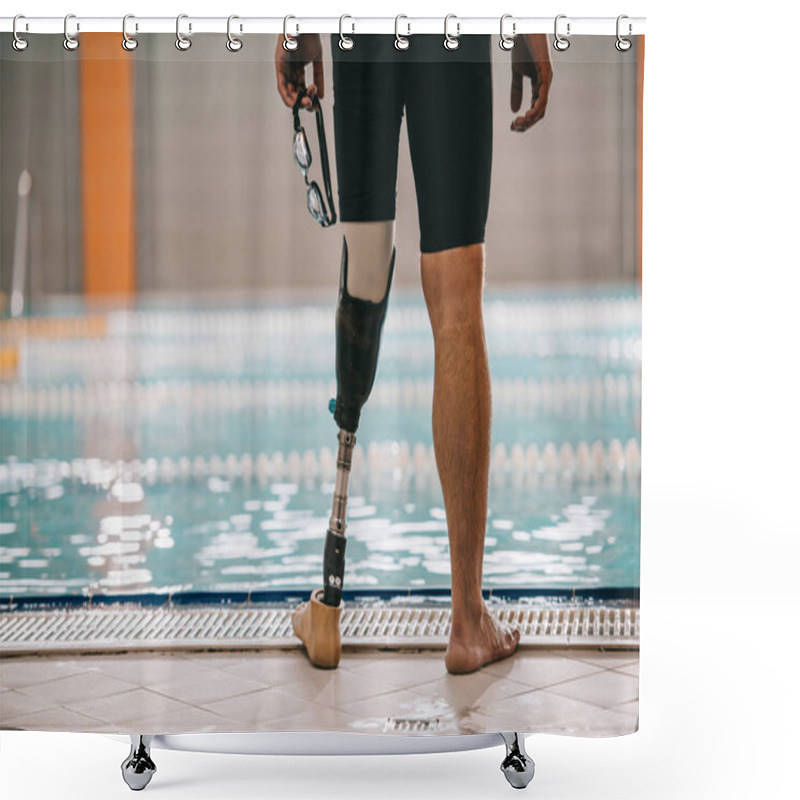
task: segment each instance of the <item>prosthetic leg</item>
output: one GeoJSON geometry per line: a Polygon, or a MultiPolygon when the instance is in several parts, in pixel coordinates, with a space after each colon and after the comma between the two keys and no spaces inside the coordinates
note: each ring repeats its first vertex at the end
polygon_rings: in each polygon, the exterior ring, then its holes
{"type": "Polygon", "coordinates": [[[308,603],[301,604],[294,612],[292,619],[295,634],[305,643],[310,661],[316,666],[331,668],[338,666],[341,653],[339,619],[343,605],[341,600],[344,574],[347,490],[360,413],[371,392],[375,377],[381,336],[395,264],[395,250],[393,246],[387,283],[382,299],[378,302],[352,297],[347,290],[348,251],[346,238],[344,242],[336,323],[336,355],[337,395],[334,408],[334,418],[339,427],[338,440],[337,469],[332,511],[327,532],[323,561],[323,588],[314,590],[308,603]]]}

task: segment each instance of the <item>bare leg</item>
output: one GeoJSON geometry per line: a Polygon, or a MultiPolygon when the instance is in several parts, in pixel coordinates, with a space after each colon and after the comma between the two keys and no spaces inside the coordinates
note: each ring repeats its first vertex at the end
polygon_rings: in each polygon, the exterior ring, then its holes
{"type": "Polygon", "coordinates": [[[421,255],[422,284],[434,336],[435,360],[433,411],[433,438],[437,467],[443,492],[449,537],[452,579],[452,626],[444,663],[451,673],[471,672],[486,664],[511,655],[519,642],[519,631],[497,622],[488,612],[481,595],[483,556],[487,516],[490,455],[491,389],[482,315],[484,251],[482,243],[421,255]]]}

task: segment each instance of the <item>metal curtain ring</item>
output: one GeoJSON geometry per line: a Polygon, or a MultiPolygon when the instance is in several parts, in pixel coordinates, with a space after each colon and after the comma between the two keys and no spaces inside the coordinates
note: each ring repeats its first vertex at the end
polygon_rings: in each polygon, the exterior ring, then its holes
{"type": "MultiPolygon", "coordinates": [[[[20,19],[25,19],[24,15],[19,14],[14,16],[12,27],[13,36],[12,45],[16,51],[22,51],[26,49],[29,43],[27,40],[20,37],[17,31],[17,21],[20,19]]],[[[27,22],[25,25],[27,31],[27,22]]]]}
{"type": "MultiPolygon", "coordinates": [[[[233,36],[231,32],[231,21],[240,18],[236,15],[232,15],[228,17],[227,26],[227,38],[226,47],[231,52],[238,52],[243,46],[243,41],[233,36]]],[[[242,27],[240,24],[240,32],[242,31],[242,27]]]]}
{"type": "MultiPolygon", "coordinates": [[[[554,28],[554,36],[555,36],[553,44],[554,48],[562,52],[569,48],[570,43],[568,39],[560,34],[559,35],[558,26],[559,20],[568,18],[564,14],[560,14],[555,17],[554,28]]],[[[570,33],[570,23],[567,21],[567,37],[570,33]]]]}
{"type": "MultiPolygon", "coordinates": [[[[617,40],[615,44],[616,49],[621,52],[626,52],[631,48],[632,43],[629,39],[621,37],[620,30],[620,22],[624,19],[628,19],[628,15],[621,15],[617,18],[616,29],[616,34],[617,40]]],[[[628,22],[628,34],[630,35],[632,31],[632,25],[628,22]]]]}
{"type": "Polygon", "coordinates": [[[512,33],[510,36],[504,33],[504,23],[506,19],[512,18],[512,14],[505,14],[501,17],[500,24],[500,39],[499,44],[500,48],[506,51],[510,50],[515,46],[515,41],[513,37],[516,33],[516,26],[515,22],[512,22],[512,33]]]}
{"type": "MultiPolygon", "coordinates": [[[[78,39],[69,34],[68,26],[69,19],[76,18],[76,14],[66,14],[64,21],[64,38],[63,47],[69,51],[73,51],[77,49],[79,45],[78,39]]],[[[76,28],[79,32],[79,23],[77,23],[76,28]]]]}
{"type": "MultiPolygon", "coordinates": [[[[181,33],[180,26],[181,19],[188,18],[188,14],[179,14],[176,20],[176,40],[175,44],[176,48],[182,51],[186,51],[190,48],[192,43],[190,39],[185,36],[181,33]]],[[[191,33],[191,23],[189,23],[189,30],[191,33]]]]}
{"type": "MultiPolygon", "coordinates": [[[[126,14],[123,19],[122,28],[123,37],[122,42],[122,46],[125,50],[130,51],[134,50],[138,45],[138,40],[127,33],[127,20],[135,17],[131,14],[126,14]]],[[[138,23],[136,23],[135,27],[138,32],[138,23]]]]}
{"type": "Polygon", "coordinates": [[[445,37],[444,42],[444,47],[450,51],[458,49],[460,43],[458,37],[460,34],[460,22],[457,20],[456,27],[456,36],[451,36],[448,31],[448,23],[450,19],[457,18],[457,15],[453,14],[449,14],[445,17],[444,26],[444,33],[445,37]]]}
{"type": "Polygon", "coordinates": [[[407,37],[411,35],[410,23],[407,23],[407,32],[406,37],[400,35],[399,32],[399,23],[400,19],[408,19],[406,15],[398,15],[395,19],[395,41],[394,45],[397,49],[402,51],[407,50],[410,46],[410,41],[407,37]]]}
{"type": "MultiPolygon", "coordinates": [[[[340,35],[339,46],[341,50],[349,50],[353,49],[355,43],[353,39],[344,35],[343,30],[343,24],[345,19],[352,19],[351,15],[345,14],[340,17],[339,24],[339,37],[340,35]]],[[[356,31],[354,22],[352,25],[352,32],[356,31]]]]}
{"type": "MultiPolygon", "coordinates": [[[[283,44],[284,49],[288,51],[293,51],[297,49],[298,45],[297,40],[289,35],[287,29],[288,25],[288,21],[296,19],[294,16],[288,15],[284,18],[283,35],[284,39],[283,44]]],[[[299,26],[296,25],[296,36],[299,31],[299,26]]]]}

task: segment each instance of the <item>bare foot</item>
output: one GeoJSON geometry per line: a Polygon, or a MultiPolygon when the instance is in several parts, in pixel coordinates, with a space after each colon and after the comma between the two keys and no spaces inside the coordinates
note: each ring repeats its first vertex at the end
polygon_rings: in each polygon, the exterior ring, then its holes
{"type": "Polygon", "coordinates": [[[338,607],[328,606],[321,602],[323,590],[319,589],[313,591],[308,602],[302,603],[292,613],[292,625],[294,633],[304,644],[310,661],[315,666],[322,668],[337,668],[341,655],[340,616],[343,604],[338,607]]]}
{"type": "Polygon", "coordinates": [[[453,674],[464,674],[473,672],[485,665],[512,655],[517,648],[520,638],[520,631],[504,623],[498,622],[483,604],[479,618],[473,622],[464,622],[452,626],[449,642],[445,656],[445,664],[448,671],[453,674]]]}

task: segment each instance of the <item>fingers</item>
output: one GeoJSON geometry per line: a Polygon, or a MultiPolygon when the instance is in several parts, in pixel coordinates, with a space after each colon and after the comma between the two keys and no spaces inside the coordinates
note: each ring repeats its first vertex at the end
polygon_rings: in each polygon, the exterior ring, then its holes
{"type": "MultiPolygon", "coordinates": [[[[305,66],[302,62],[292,60],[291,55],[285,52],[279,43],[275,55],[277,85],[278,93],[286,106],[293,108],[300,90],[306,88],[305,79],[305,66]]],[[[311,100],[306,96],[301,102],[301,107],[311,108],[311,100]]]]}
{"type": "Polygon", "coordinates": [[[288,107],[293,108],[301,90],[305,88],[307,95],[301,102],[301,108],[311,109],[312,105],[312,98],[316,92],[315,84],[306,87],[304,69],[302,65],[295,63],[284,63],[277,68],[277,83],[279,95],[288,107]]]}
{"type": "Polygon", "coordinates": [[[276,45],[275,56],[275,61],[277,88],[280,97],[287,106],[292,106],[297,93],[292,98],[292,88],[290,84],[291,62],[288,60],[279,40],[276,45]]]}
{"type": "Polygon", "coordinates": [[[516,113],[521,107],[523,88],[523,76],[521,72],[512,67],[512,77],[510,102],[511,110],[516,113]]]}
{"type": "Polygon", "coordinates": [[[546,34],[526,34],[518,38],[520,46],[512,49],[512,74],[511,107],[513,112],[517,112],[521,106],[522,85],[526,76],[530,77],[533,95],[530,109],[521,116],[516,117],[511,124],[511,131],[525,131],[544,117],[548,99],[550,86],[553,79],[553,71],[549,53],[549,45],[546,34]]]}
{"type": "Polygon", "coordinates": [[[548,89],[545,87],[541,87],[539,92],[531,108],[531,112],[534,119],[532,124],[539,121],[544,117],[548,100],[548,89]]]}
{"type": "Polygon", "coordinates": [[[544,115],[543,111],[536,111],[534,105],[522,116],[516,117],[511,126],[511,131],[522,132],[527,130],[540,120],[544,115]]]}
{"type": "Polygon", "coordinates": [[[297,98],[299,90],[304,84],[304,78],[302,66],[298,74],[298,65],[288,60],[281,50],[276,51],[276,72],[278,93],[283,101],[287,106],[292,107],[297,98]]]}
{"type": "Polygon", "coordinates": [[[518,117],[512,122],[511,127],[512,131],[522,132],[527,130],[542,119],[545,115],[549,91],[549,86],[539,86],[536,94],[532,100],[531,108],[523,115],[518,117]]]}
{"type": "Polygon", "coordinates": [[[544,117],[544,111],[536,112],[533,107],[527,111],[525,115],[515,118],[511,125],[511,131],[522,132],[527,130],[544,117]]]}
{"type": "Polygon", "coordinates": [[[295,37],[298,47],[292,51],[284,50],[282,38],[278,38],[275,51],[275,60],[278,92],[285,105],[293,108],[301,90],[306,90],[308,96],[304,97],[300,104],[302,108],[310,109],[314,106],[312,100],[316,93],[320,98],[324,97],[324,79],[321,40],[319,34],[303,34],[295,37]],[[313,83],[306,87],[305,68],[308,63],[313,63],[313,83]]]}
{"type": "Polygon", "coordinates": [[[278,93],[286,106],[293,107],[297,94],[297,90],[292,88],[285,72],[284,73],[280,67],[277,70],[277,83],[278,93]]]}

